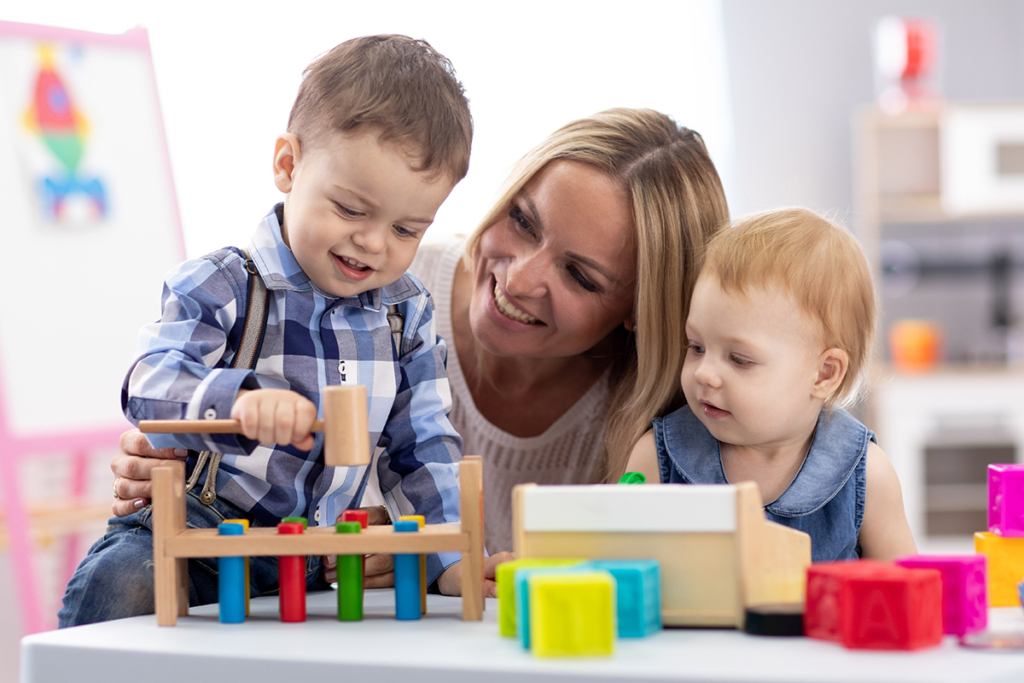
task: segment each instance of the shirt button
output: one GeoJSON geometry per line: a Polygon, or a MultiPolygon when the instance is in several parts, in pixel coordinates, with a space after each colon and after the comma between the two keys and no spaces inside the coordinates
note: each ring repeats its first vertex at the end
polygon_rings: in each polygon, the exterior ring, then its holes
{"type": "Polygon", "coordinates": [[[209,420],[213,420],[217,418],[217,413],[215,409],[209,407],[204,413],[204,419],[209,420]]]}
{"type": "Polygon", "coordinates": [[[314,514],[314,521],[319,522],[321,515],[321,514],[319,509],[317,509],[314,514]]]}

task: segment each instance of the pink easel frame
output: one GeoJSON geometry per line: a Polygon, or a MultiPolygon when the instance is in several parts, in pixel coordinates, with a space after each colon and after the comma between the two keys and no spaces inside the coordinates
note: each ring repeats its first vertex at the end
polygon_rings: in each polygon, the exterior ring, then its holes
{"type": "MultiPolygon", "coordinates": [[[[8,418],[3,370],[0,364],[0,500],[9,537],[16,590],[20,605],[24,633],[33,633],[52,628],[55,618],[44,616],[34,568],[33,549],[29,532],[30,519],[20,485],[19,466],[22,459],[39,454],[66,454],[73,457],[69,497],[80,500],[85,490],[88,456],[94,450],[116,447],[120,434],[130,426],[127,422],[99,426],[89,429],[38,435],[17,435],[11,431],[8,418]]],[[[139,26],[122,34],[103,34],[52,27],[0,21],[0,35],[66,44],[104,45],[136,50],[144,57],[149,68],[151,89],[162,147],[179,251],[185,253],[179,213],[167,147],[164,124],[157,94],[155,76],[147,31],[139,26]]],[[[78,554],[78,539],[72,535],[65,550],[65,560],[62,572],[61,591],[73,572],[78,554]]]]}

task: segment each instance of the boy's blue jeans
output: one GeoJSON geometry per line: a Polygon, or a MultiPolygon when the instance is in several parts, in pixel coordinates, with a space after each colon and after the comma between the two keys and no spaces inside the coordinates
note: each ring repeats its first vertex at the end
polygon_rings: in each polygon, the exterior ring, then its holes
{"type": "MultiPolygon", "coordinates": [[[[148,506],[131,515],[111,519],[104,535],[92,546],[68,583],[61,608],[58,614],[60,628],[154,613],[154,586],[152,552],[152,509],[148,506]]],[[[218,602],[218,574],[216,557],[188,560],[189,606],[218,602]]],[[[214,528],[226,519],[249,518],[247,514],[228,502],[217,499],[210,507],[201,503],[194,492],[186,494],[186,523],[189,528],[214,528]]],[[[276,593],[278,586],[277,557],[251,557],[250,562],[250,595],[254,597],[276,593]]],[[[307,590],[324,590],[330,587],[322,577],[322,565],[320,556],[309,556],[307,560],[307,590]]]]}

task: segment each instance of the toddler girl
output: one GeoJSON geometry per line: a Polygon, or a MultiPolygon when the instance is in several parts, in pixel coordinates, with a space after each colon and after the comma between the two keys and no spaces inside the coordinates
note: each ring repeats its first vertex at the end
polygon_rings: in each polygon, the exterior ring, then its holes
{"type": "Polygon", "coordinates": [[[839,406],[853,399],[871,349],[875,315],[873,287],[866,259],[851,234],[807,209],[785,209],[753,216],[719,232],[709,244],[702,269],[694,289],[685,329],[687,346],[680,382],[688,404],[654,423],[631,453],[628,470],[643,472],[651,483],[720,484],[751,480],[759,486],[768,519],[810,534],[814,562],[862,557],[884,560],[917,552],[906,518],[897,474],[870,431],[839,406]]]}

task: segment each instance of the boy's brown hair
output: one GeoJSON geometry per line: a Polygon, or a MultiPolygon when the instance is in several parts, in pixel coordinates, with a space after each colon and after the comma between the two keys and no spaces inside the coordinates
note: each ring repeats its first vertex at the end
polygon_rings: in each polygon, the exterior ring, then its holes
{"type": "Polygon", "coordinates": [[[413,146],[414,170],[446,175],[455,183],[467,174],[472,138],[472,121],[467,99],[450,61],[424,41],[398,35],[379,35],[352,39],[333,48],[307,67],[289,118],[288,131],[298,137],[300,144],[315,145],[321,135],[330,130],[348,133],[363,125],[378,126],[381,131],[380,141],[413,146]]]}
{"type": "Polygon", "coordinates": [[[837,390],[827,401],[826,405],[840,405],[856,399],[857,389],[871,352],[875,325],[876,309],[872,279],[864,253],[855,238],[842,227],[809,210],[801,208],[787,208],[749,216],[718,232],[707,245],[701,277],[715,275],[724,291],[743,294],[750,287],[763,288],[777,287],[792,296],[806,315],[820,327],[824,348],[842,348],[850,358],[847,373],[837,390]]]}

